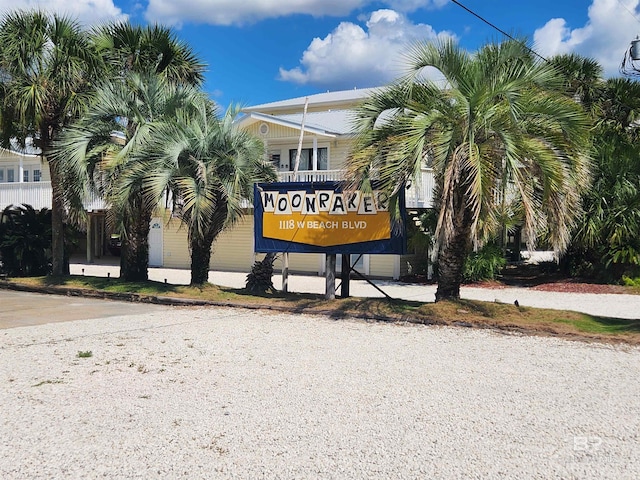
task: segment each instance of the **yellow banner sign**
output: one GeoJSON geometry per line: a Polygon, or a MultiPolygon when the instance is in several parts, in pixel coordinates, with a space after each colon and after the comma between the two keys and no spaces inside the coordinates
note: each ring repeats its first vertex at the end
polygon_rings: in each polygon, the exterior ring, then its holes
{"type": "Polygon", "coordinates": [[[391,223],[388,208],[388,197],[382,192],[375,192],[368,194],[357,192],[338,193],[331,190],[322,190],[310,193],[305,191],[291,191],[283,192],[271,191],[261,192],[263,212],[263,237],[271,239],[323,247],[327,247],[379,240],[391,239],[391,223]]]}

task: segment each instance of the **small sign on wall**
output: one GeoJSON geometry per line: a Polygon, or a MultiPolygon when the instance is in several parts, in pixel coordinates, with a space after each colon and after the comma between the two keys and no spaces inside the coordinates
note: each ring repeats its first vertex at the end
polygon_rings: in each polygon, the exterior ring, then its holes
{"type": "Polygon", "coordinates": [[[255,252],[339,253],[402,254],[407,250],[404,232],[404,197],[402,191],[399,200],[401,217],[394,222],[389,211],[389,196],[379,189],[368,193],[357,191],[343,191],[341,183],[335,182],[310,183],[286,182],[282,183],[265,183],[256,185],[254,193],[255,252]]]}

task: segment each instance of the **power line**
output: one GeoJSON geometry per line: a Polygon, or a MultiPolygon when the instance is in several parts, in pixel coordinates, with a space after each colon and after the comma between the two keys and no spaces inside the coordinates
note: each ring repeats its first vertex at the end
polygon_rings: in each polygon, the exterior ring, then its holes
{"type": "Polygon", "coordinates": [[[636,15],[635,12],[631,11],[621,0],[618,0],[618,2],[635,20],[639,23],[640,23],[640,21],[636,15]]]}
{"type": "Polygon", "coordinates": [[[492,28],[499,32],[503,35],[514,41],[518,41],[522,43],[528,51],[541,59],[546,62],[549,62],[549,60],[535,51],[523,42],[515,38],[511,35],[500,28],[485,18],[470,9],[458,1],[456,0],[450,0],[455,4],[462,8],[492,28]]]}

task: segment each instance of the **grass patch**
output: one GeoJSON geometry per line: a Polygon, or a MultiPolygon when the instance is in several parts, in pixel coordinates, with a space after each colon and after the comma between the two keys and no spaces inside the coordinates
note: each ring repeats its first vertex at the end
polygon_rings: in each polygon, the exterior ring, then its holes
{"type": "Polygon", "coordinates": [[[60,384],[64,382],[61,380],[45,380],[31,386],[34,387],[39,387],[44,385],[53,384],[60,384]]]}
{"type": "Polygon", "coordinates": [[[610,342],[622,342],[640,345],[640,320],[631,320],[593,316],[577,312],[532,308],[494,302],[463,300],[452,302],[427,303],[405,300],[390,300],[383,298],[350,298],[327,301],[321,295],[277,292],[272,294],[254,295],[243,289],[235,289],[207,284],[200,287],[167,284],[153,281],[139,282],[124,282],[117,278],[81,276],[63,277],[39,277],[8,279],[8,283],[23,285],[36,289],[41,288],[50,293],[69,293],[68,289],[73,289],[75,294],[105,292],[115,295],[139,295],[134,299],[153,302],[154,297],[165,297],[187,299],[248,308],[265,308],[280,309],[297,313],[321,313],[337,319],[347,317],[411,323],[488,328],[534,334],[610,342]]]}
{"type": "Polygon", "coordinates": [[[89,358],[93,356],[93,355],[92,351],[78,351],[77,355],[75,355],[79,358],[89,358]]]}

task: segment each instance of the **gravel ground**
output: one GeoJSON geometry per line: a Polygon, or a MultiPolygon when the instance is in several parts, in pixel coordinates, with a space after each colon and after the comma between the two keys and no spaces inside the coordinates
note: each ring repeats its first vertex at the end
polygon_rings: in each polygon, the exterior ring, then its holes
{"type": "Polygon", "coordinates": [[[171,308],[146,314],[0,330],[0,479],[104,478],[275,479],[418,478],[519,478],[640,479],[640,349],[505,334],[480,330],[375,323],[215,308],[203,309],[171,308]],[[91,358],[78,358],[79,352],[92,351],[91,358]]]}

